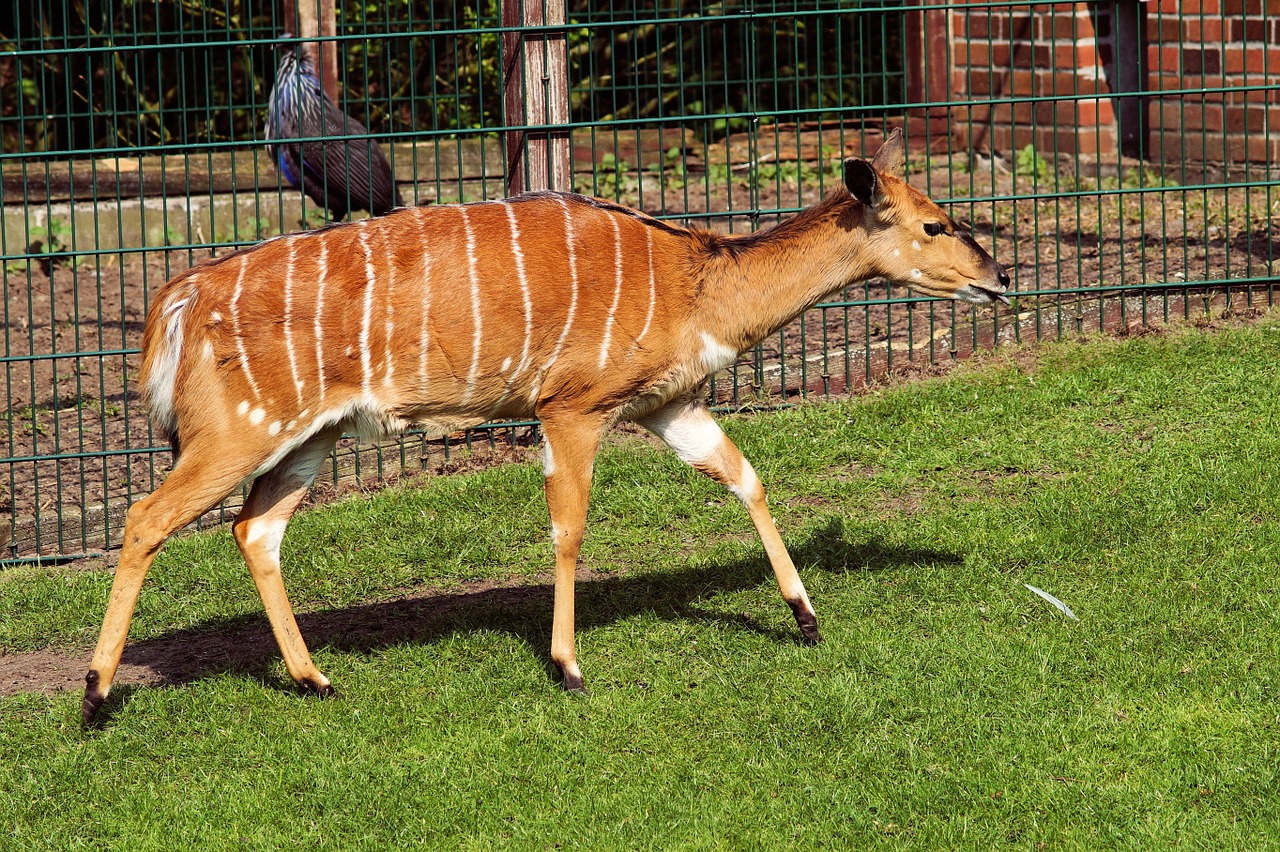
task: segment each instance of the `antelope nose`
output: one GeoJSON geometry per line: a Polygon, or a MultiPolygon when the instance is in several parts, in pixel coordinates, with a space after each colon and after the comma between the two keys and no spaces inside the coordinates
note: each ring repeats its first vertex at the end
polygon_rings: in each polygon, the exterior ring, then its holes
{"type": "Polygon", "coordinates": [[[997,266],[997,280],[1002,287],[1006,289],[1010,286],[1011,280],[1006,270],[1002,266],[997,266]]]}

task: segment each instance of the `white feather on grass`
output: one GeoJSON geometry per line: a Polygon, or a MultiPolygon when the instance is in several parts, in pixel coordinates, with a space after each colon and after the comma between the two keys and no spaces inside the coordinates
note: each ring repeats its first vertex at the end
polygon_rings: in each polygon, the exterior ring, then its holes
{"type": "Polygon", "coordinates": [[[1072,620],[1079,621],[1079,618],[1073,613],[1069,607],[1056,597],[1040,589],[1029,584],[1024,584],[1025,588],[1047,601],[1072,620]]]}

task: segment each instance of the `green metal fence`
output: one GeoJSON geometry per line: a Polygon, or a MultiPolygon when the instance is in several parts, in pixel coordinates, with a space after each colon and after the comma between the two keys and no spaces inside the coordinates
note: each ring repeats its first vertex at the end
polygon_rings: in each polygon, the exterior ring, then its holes
{"type": "MultiPolygon", "coordinates": [[[[1168,319],[1272,304],[1277,246],[1273,228],[1280,105],[1280,21],[1265,4],[1223,0],[1193,2],[1002,3],[680,2],[596,4],[568,2],[569,80],[569,132],[574,189],[625,202],[681,224],[740,232],[768,226],[818,199],[835,184],[839,157],[873,150],[890,124],[907,129],[912,180],[972,228],[1014,275],[1017,296],[1011,309],[972,309],[868,282],[813,310],[714,379],[715,403],[736,408],[848,392],[891,370],[929,369],[980,349],[1101,330],[1131,333],[1168,319]]],[[[0,12],[0,265],[4,295],[4,457],[0,459],[0,561],[94,554],[115,546],[126,506],[159,483],[170,461],[168,448],[156,446],[134,394],[138,346],[149,293],[178,271],[220,252],[323,222],[323,211],[282,184],[263,149],[265,110],[282,32],[299,30],[277,4],[234,0],[197,4],[113,0],[73,4],[41,0],[0,12]]],[[[548,129],[505,112],[501,74],[504,28],[497,0],[336,4],[341,107],[362,122],[387,150],[407,203],[444,203],[502,196],[507,190],[501,132],[514,128],[548,129]]],[[[330,482],[368,482],[436,468],[460,445],[498,447],[529,441],[533,424],[500,424],[442,440],[414,435],[376,445],[343,442],[327,473],[330,482]]]]}

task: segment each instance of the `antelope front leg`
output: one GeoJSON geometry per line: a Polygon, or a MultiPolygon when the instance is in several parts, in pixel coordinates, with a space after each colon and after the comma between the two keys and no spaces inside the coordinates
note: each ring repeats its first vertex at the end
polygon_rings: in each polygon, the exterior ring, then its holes
{"type": "Polygon", "coordinates": [[[805,644],[816,644],[821,639],[815,614],[794,564],[779,534],[767,505],[764,489],[751,464],[723,432],[702,403],[694,400],[682,400],[670,404],[638,421],[668,444],[682,460],[725,486],[743,502],[762,541],[783,597],[792,610],[805,644]]]}
{"type": "Polygon", "coordinates": [[[556,564],[551,658],[561,671],[564,690],[577,693],[586,692],[576,656],[574,637],[574,584],[577,561],[582,543],[589,498],[594,458],[598,449],[602,426],[597,422],[562,421],[542,415],[545,491],[549,511],[556,564]]]}

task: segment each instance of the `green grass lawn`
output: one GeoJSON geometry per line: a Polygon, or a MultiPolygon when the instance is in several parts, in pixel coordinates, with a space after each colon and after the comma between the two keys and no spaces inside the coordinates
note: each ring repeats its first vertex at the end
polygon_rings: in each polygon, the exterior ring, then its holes
{"type": "MultiPolygon", "coordinates": [[[[579,652],[591,696],[562,695],[549,673],[551,551],[537,465],[508,466],[349,499],[297,517],[284,544],[285,579],[317,662],[344,696],[327,702],[296,693],[282,668],[249,576],[225,529],[171,542],[144,587],[126,656],[241,638],[252,647],[179,686],[116,688],[98,730],[79,727],[79,693],[0,698],[0,848],[586,848],[1119,848],[1280,847],[1280,315],[1246,326],[1053,346],[992,356],[940,379],[894,386],[854,400],[722,420],[766,482],[774,513],[810,591],[826,642],[804,648],[741,505],[649,441],[619,433],[599,458],[578,594],[579,652]],[[1070,621],[1023,585],[1056,594],[1080,619],[1070,621]]],[[[110,573],[70,568],[15,568],[0,574],[0,650],[55,648],[89,657],[110,588],[110,573]]]]}

